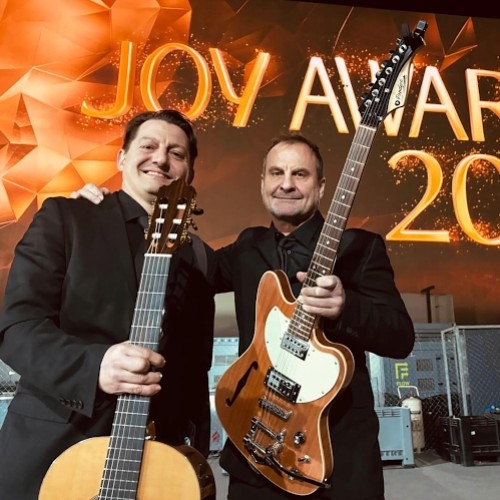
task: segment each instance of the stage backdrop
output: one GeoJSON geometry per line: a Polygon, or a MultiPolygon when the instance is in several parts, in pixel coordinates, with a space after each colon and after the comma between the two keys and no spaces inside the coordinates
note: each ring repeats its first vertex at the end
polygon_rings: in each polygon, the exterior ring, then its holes
{"type": "Polygon", "coordinates": [[[406,108],[388,117],[378,130],[348,225],[379,232],[386,240],[401,292],[413,294],[432,286],[432,293],[453,295],[457,324],[500,324],[499,289],[500,274],[499,43],[499,19],[366,8],[282,0],[144,0],[140,2],[129,0],[4,0],[0,2],[0,301],[16,243],[46,196],[67,195],[88,181],[116,189],[121,185],[115,162],[124,123],[136,112],[170,106],[181,109],[194,120],[199,131],[200,153],[195,176],[199,205],[206,212],[196,219],[200,235],[215,247],[231,242],[243,227],[269,223],[260,201],[259,182],[263,153],[271,137],[288,130],[299,130],[319,143],[324,156],[328,181],[322,209],[327,210],[359,119],[357,104],[382,62],[388,58],[405,23],[412,31],[420,20],[427,21],[426,45],[417,55],[406,108]]]}

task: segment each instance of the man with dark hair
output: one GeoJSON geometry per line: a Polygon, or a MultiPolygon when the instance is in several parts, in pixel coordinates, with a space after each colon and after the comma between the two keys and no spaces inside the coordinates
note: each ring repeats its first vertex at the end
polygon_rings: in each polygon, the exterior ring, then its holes
{"type": "Polygon", "coordinates": [[[21,376],[0,434],[0,498],[12,500],[36,500],[43,479],[51,463],[70,446],[91,437],[110,435],[118,395],[124,394],[151,397],[150,419],[154,424],[156,439],[172,445],[192,444],[206,456],[209,450],[210,418],[208,379],[212,351],[214,306],[212,285],[215,268],[213,253],[194,235],[173,254],[168,276],[161,336],[157,350],[128,342],[145,252],[144,231],[159,189],[179,179],[192,182],[197,151],[197,140],[191,122],[174,109],[136,115],[126,126],[124,141],[117,158],[117,167],[123,173],[122,190],[107,196],[98,206],[84,199],[49,198],[43,204],[16,249],[6,288],[4,308],[0,317],[0,357],[21,376]]]}

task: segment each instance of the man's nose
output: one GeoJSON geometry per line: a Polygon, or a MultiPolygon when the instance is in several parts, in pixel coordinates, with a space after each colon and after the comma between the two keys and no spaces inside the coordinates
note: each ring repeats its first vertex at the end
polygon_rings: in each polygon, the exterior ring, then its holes
{"type": "Polygon", "coordinates": [[[293,176],[290,174],[284,174],[282,178],[281,186],[280,186],[282,190],[289,191],[295,189],[295,186],[293,180],[293,176]]]}
{"type": "Polygon", "coordinates": [[[153,156],[152,161],[156,164],[161,167],[167,166],[168,164],[168,155],[167,151],[161,148],[157,148],[154,153],[153,156]]]}

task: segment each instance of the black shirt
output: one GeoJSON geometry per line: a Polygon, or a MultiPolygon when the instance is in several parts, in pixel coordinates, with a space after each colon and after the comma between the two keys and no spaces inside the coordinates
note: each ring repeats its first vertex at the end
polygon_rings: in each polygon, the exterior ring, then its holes
{"type": "Polygon", "coordinates": [[[301,285],[296,278],[297,271],[307,271],[315,248],[318,237],[323,225],[323,219],[320,213],[316,212],[315,214],[307,223],[303,224],[290,234],[285,236],[276,230],[276,238],[278,258],[280,263],[280,267],[287,275],[295,295],[299,292],[301,285]]]}
{"type": "Polygon", "coordinates": [[[132,256],[133,256],[137,282],[139,285],[144,259],[144,254],[146,249],[145,244],[145,231],[148,226],[148,215],[144,208],[125,192],[121,189],[118,193],[119,202],[123,213],[126,226],[127,235],[132,256]]]}

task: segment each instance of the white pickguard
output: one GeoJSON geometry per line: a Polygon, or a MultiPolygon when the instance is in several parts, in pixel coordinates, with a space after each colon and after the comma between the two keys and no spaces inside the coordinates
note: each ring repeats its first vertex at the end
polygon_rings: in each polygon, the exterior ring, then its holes
{"type": "Polygon", "coordinates": [[[282,374],[301,386],[297,401],[299,403],[307,403],[319,399],[331,390],[338,380],[340,368],[337,358],[332,354],[319,351],[315,349],[313,344],[309,343],[309,349],[305,359],[300,359],[281,347],[281,341],[290,321],[278,308],[274,307],[266,318],[265,329],[265,341],[268,355],[274,368],[282,374]]]}

